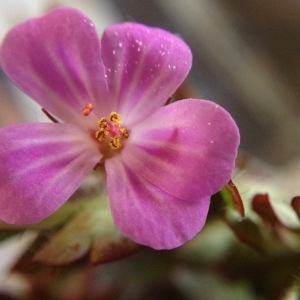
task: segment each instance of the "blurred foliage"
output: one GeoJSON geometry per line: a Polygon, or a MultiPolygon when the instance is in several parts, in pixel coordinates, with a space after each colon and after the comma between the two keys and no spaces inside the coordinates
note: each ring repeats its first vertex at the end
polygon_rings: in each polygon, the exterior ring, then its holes
{"type": "MultiPolygon", "coordinates": [[[[28,227],[40,232],[39,237],[16,265],[13,272],[21,273],[31,284],[31,293],[23,299],[168,299],[244,299],[297,299],[298,292],[300,256],[300,223],[298,217],[300,213],[300,201],[298,196],[286,200],[287,194],[282,189],[279,181],[271,177],[266,180],[258,179],[257,172],[266,178],[265,171],[269,168],[260,162],[243,158],[238,163],[238,168],[233,180],[218,194],[213,196],[209,215],[205,228],[192,240],[181,247],[170,251],[157,251],[137,245],[123,236],[113,224],[105,196],[97,197],[93,194],[88,197],[83,191],[79,191],[74,199],[63,206],[58,212],[42,222],[28,227]],[[263,194],[260,184],[270,192],[263,194]]],[[[0,237],[25,229],[15,226],[11,226],[1,223],[0,227],[4,233],[0,237]]]]}

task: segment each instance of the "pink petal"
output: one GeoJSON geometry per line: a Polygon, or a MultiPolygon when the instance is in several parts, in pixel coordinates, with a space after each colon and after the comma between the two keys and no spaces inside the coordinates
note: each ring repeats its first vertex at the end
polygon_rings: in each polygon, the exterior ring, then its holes
{"type": "Polygon", "coordinates": [[[195,197],[190,203],[176,198],[169,194],[164,192],[154,185],[150,183],[137,173],[133,173],[128,167],[127,169],[118,157],[116,157],[105,162],[107,174],[107,185],[113,219],[117,227],[127,236],[137,243],[149,246],[155,249],[171,249],[179,246],[191,239],[201,230],[206,220],[210,201],[210,197],[205,197],[201,199],[195,197]]]}
{"type": "Polygon", "coordinates": [[[69,124],[27,123],[29,124],[20,124],[2,129],[0,131],[0,139],[2,142],[0,150],[0,219],[8,223],[19,224],[28,224],[38,222],[51,214],[61,206],[74,192],[79,186],[101,157],[93,141],[78,128],[69,124]]]}
{"type": "Polygon", "coordinates": [[[140,24],[128,23],[111,25],[105,31],[101,40],[103,61],[107,71],[109,89],[114,106],[114,109],[120,113],[126,115],[126,125],[133,125],[133,122],[139,121],[165,103],[168,98],[173,94],[185,78],[191,67],[192,56],[189,47],[178,37],[161,29],[148,27],[140,24]]]}
{"type": "Polygon", "coordinates": [[[106,111],[107,95],[107,89],[103,66],[100,57],[100,43],[93,23],[85,16],[76,10],[67,8],[62,8],[54,10],[42,17],[30,20],[17,26],[10,31],[3,42],[0,52],[1,66],[15,84],[42,106],[61,120],[68,121],[72,120],[72,113],[81,113],[84,106],[89,102],[95,104],[98,111],[101,103],[101,109],[106,115],[110,109],[106,111]]]}
{"type": "Polygon", "coordinates": [[[131,130],[129,139],[121,154],[123,163],[137,175],[142,177],[166,193],[180,199],[191,200],[198,199],[212,195],[221,189],[231,178],[233,171],[239,143],[239,130],[228,112],[213,102],[194,99],[179,101],[167,106],[163,107],[149,117],[143,122],[131,130]]]}

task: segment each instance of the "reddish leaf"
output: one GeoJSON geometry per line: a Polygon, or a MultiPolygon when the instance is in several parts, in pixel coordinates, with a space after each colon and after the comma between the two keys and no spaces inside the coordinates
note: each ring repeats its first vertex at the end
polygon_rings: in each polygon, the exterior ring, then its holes
{"type": "Polygon", "coordinates": [[[233,206],[237,209],[241,216],[245,217],[245,212],[243,203],[240,195],[238,190],[236,186],[231,179],[226,186],[222,189],[221,194],[222,195],[224,200],[225,200],[230,203],[229,204],[233,206]]]}
{"type": "Polygon", "coordinates": [[[264,239],[261,233],[258,225],[256,224],[251,220],[247,218],[245,218],[238,222],[230,222],[228,223],[229,225],[233,230],[238,239],[243,243],[247,244],[248,245],[252,248],[261,253],[265,253],[266,251],[265,246],[264,239]]]}
{"type": "Polygon", "coordinates": [[[299,219],[300,219],[300,196],[295,196],[292,200],[291,205],[296,213],[299,219]]]}
{"type": "Polygon", "coordinates": [[[273,208],[270,203],[270,200],[268,194],[258,194],[253,197],[252,204],[253,210],[263,219],[273,225],[275,225],[282,224],[278,217],[277,216],[273,208]]]}

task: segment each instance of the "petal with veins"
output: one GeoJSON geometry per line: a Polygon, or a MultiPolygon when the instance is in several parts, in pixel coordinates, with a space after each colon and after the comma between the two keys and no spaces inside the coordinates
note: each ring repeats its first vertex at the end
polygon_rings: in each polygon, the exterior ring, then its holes
{"type": "Polygon", "coordinates": [[[30,20],[15,27],[7,35],[0,50],[0,65],[14,83],[52,114],[66,123],[50,124],[22,124],[0,129],[0,219],[13,224],[28,224],[40,221],[58,209],[74,192],[97,163],[103,158],[107,175],[107,185],[109,200],[114,222],[122,232],[136,242],[158,249],[168,249],[180,246],[200,231],[206,221],[211,195],[219,191],[231,179],[240,138],[238,128],[228,112],[213,102],[196,99],[189,99],[161,107],[182,83],[191,68],[192,56],[190,49],[180,38],[162,29],[149,27],[134,23],[117,24],[107,27],[100,42],[92,22],[78,11],[68,8],[59,8],[40,18],[30,20]],[[111,113],[118,115],[119,122],[112,124],[113,120],[105,120],[111,113]],[[114,138],[116,152],[107,146],[108,138],[114,138]],[[99,141],[95,140],[95,131],[99,141]]]}
{"type": "Polygon", "coordinates": [[[117,111],[122,115],[126,115],[126,125],[131,126],[164,104],[168,98],[172,95],[186,77],[191,67],[192,55],[189,48],[181,39],[170,33],[158,28],[152,28],[139,24],[129,23],[112,25],[104,31],[101,42],[103,62],[106,68],[107,77],[112,104],[117,111]]]}
{"type": "Polygon", "coordinates": [[[185,200],[193,200],[208,196],[217,192],[228,182],[232,175],[239,142],[239,130],[228,112],[213,102],[202,100],[190,99],[175,102],[158,110],[137,126],[131,130],[129,139],[121,154],[123,163],[135,173],[172,196],[185,200]]]}
{"type": "Polygon", "coordinates": [[[73,125],[67,124],[29,123],[25,124],[20,124],[2,129],[0,132],[0,139],[2,143],[0,150],[0,219],[8,223],[19,224],[26,224],[35,223],[43,219],[48,216],[60,207],[75,191],[94,167],[101,157],[93,141],[79,129],[73,125]]]}
{"type": "Polygon", "coordinates": [[[107,185],[110,202],[110,206],[115,224],[123,233],[134,241],[141,244],[149,246],[155,249],[171,249],[179,246],[191,239],[200,231],[205,223],[209,207],[210,197],[196,198],[189,202],[184,201],[164,192],[125,166],[118,157],[106,160],[105,165],[107,176],[107,185]]]}
{"type": "Polygon", "coordinates": [[[92,22],[85,16],[76,10],[67,8],[54,10],[43,17],[32,19],[13,28],[5,38],[1,47],[0,58],[2,68],[14,83],[43,107],[60,119],[66,121],[79,122],[78,120],[74,121],[76,114],[81,113],[85,104],[90,103],[94,104],[96,112],[109,113],[106,81],[104,72],[105,72],[100,56],[100,44],[96,30],[92,22]]]}

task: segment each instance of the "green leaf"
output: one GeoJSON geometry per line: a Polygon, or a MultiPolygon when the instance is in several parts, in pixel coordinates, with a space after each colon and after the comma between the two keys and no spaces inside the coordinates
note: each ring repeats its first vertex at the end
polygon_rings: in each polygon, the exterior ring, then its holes
{"type": "Polygon", "coordinates": [[[2,221],[0,221],[0,231],[12,232],[13,231],[22,231],[28,229],[43,231],[46,230],[51,230],[64,224],[76,211],[80,209],[82,205],[81,201],[76,201],[74,202],[68,202],[61,207],[60,209],[50,216],[42,221],[38,223],[29,225],[16,225],[8,224],[2,221]]]}
{"type": "Polygon", "coordinates": [[[89,256],[90,262],[94,264],[116,260],[135,252],[139,246],[128,239],[116,228],[112,220],[107,199],[97,199],[85,200],[81,201],[80,210],[77,209],[72,218],[67,222],[65,226],[52,236],[49,240],[35,256],[34,260],[47,264],[56,266],[69,264],[87,255],[89,256]]]}

